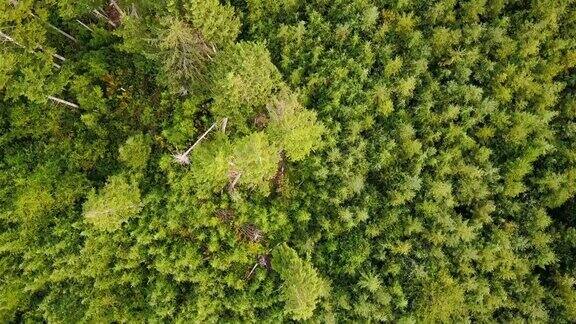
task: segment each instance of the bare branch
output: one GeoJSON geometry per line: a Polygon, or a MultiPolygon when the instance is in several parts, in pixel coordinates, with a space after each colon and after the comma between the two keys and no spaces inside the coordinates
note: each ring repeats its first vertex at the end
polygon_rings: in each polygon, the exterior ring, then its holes
{"type": "Polygon", "coordinates": [[[268,254],[263,255],[259,256],[258,261],[259,265],[262,267],[266,268],[266,269],[270,270],[271,267],[270,262],[270,255],[268,254]]]}
{"type": "Polygon", "coordinates": [[[115,28],[118,26],[105,15],[98,10],[96,9],[94,9],[93,12],[96,17],[101,18],[105,20],[112,26],[115,28]]]}
{"type": "Polygon", "coordinates": [[[233,192],[235,190],[235,186],[239,180],[242,174],[241,172],[237,172],[233,180],[230,184],[228,188],[229,192],[233,192]]]}
{"type": "Polygon", "coordinates": [[[122,10],[115,0],[111,0],[110,3],[120,15],[120,18],[123,18],[125,15],[124,11],[122,10]]]}
{"type": "Polygon", "coordinates": [[[190,162],[188,157],[189,153],[193,150],[195,146],[199,144],[206,136],[217,124],[218,123],[213,123],[211,127],[200,136],[197,140],[189,149],[182,153],[173,155],[173,156],[177,162],[183,165],[188,165],[190,162]]]}
{"type": "Polygon", "coordinates": [[[255,243],[259,242],[264,238],[263,234],[260,229],[258,229],[255,225],[251,224],[247,224],[249,225],[242,226],[240,230],[243,237],[249,241],[255,243]]]}
{"type": "Polygon", "coordinates": [[[246,280],[250,278],[257,267],[258,265],[258,263],[256,263],[251,270],[245,277],[246,280]]]}
{"type": "Polygon", "coordinates": [[[13,38],[6,34],[0,31],[0,36],[1,36],[6,40],[13,43],[18,46],[22,48],[24,48],[24,46],[19,43],[13,39],[13,38]]]}
{"type": "Polygon", "coordinates": [[[206,137],[206,136],[216,125],[216,123],[213,123],[211,127],[200,136],[197,140],[185,153],[187,155],[191,152],[194,147],[199,144],[202,139],[206,137]]]}
{"type": "MultiPolygon", "coordinates": [[[[57,27],[46,21],[43,22],[50,27],[55,30],[62,35],[74,42],[77,43],[78,41],[76,38],[65,32],[61,29],[57,27]]],[[[32,16],[39,19],[39,17],[33,13],[30,13],[32,16]]]]}
{"type": "Polygon", "coordinates": [[[128,10],[130,10],[129,15],[135,17],[135,18],[139,18],[139,15],[137,11],[136,5],[133,3],[130,9],[128,10]]]}
{"type": "Polygon", "coordinates": [[[59,103],[67,105],[74,108],[79,108],[79,106],[78,105],[68,101],[51,96],[48,96],[48,99],[52,100],[59,103]]]}
{"type": "Polygon", "coordinates": [[[76,38],[65,32],[61,29],[49,23],[47,23],[49,26],[58,32],[62,35],[74,42],[77,43],[78,43],[78,40],[76,38]]]}
{"type": "MultiPolygon", "coordinates": [[[[12,43],[30,53],[34,53],[34,51],[32,50],[28,50],[21,44],[16,41],[11,37],[9,35],[5,34],[0,31],[0,36],[4,38],[4,40],[8,41],[12,43]]],[[[65,58],[59,55],[54,53],[55,54],[52,54],[55,58],[60,59],[62,62],[65,61],[65,58]]],[[[51,64],[58,69],[62,67],[58,64],[54,63],[51,64]]],[[[45,50],[41,47],[43,46],[38,46],[42,51],[45,50]]]]}
{"type": "Polygon", "coordinates": [[[224,134],[225,132],[228,120],[227,116],[226,118],[223,119],[221,129],[224,134]]]}
{"type": "Polygon", "coordinates": [[[93,32],[93,29],[81,21],[77,19],[75,20],[82,26],[91,32],[93,32]]]}
{"type": "Polygon", "coordinates": [[[62,56],[58,54],[55,53],[51,55],[55,56],[54,57],[62,61],[63,62],[67,60],[62,56]]]}

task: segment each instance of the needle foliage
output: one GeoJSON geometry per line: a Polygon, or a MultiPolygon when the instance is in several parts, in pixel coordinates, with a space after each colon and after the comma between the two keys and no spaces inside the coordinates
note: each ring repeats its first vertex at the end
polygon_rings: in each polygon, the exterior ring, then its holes
{"type": "Polygon", "coordinates": [[[576,0],[124,0],[108,1],[0,0],[0,323],[265,322],[548,322],[567,323],[576,322],[576,0]]]}

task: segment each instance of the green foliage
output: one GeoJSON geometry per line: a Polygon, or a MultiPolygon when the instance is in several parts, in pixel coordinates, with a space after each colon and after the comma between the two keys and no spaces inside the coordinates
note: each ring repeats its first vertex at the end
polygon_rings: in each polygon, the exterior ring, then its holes
{"type": "Polygon", "coordinates": [[[192,153],[191,170],[191,176],[200,192],[207,192],[211,193],[215,191],[220,191],[230,181],[231,161],[231,155],[232,147],[228,140],[221,136],[201,146],[192,153]]]}
{"type": "Polygon", "coordinates": [[[267,131],[274,140],[274,142],[280,143],[281,147],[286,153],[290,160],[295,161],[301,160],[309,154],[312,149],[319,146],[323,129],[316,121],[316,114],[309,110],[305,110],[298,101],[295,95],[282,91],[268,106],[268,113],[270,117],[270,122],[267,131]]]}
{"type": "Polygon", "coordinates": [[[90,224],[99,230],[113,231],[119,229],[121,225],[139,213],[142,208],[141,195],[139,189],[136,184],[128,182],[123,176],[111,176],[108,180],[105,186],[96,193],[93,189],[88,195],[87,200],[83,206],[83,214],[86,222],[90,224]]]}
{"type": "Polygon", "coordinates": [[[110,323],[153,322],[549,322],[575,322],[576,234],[576,1],[372,0],[200,0],[190,1],[12,0],[0,2],[0,322],[110,323]]]}
{"type": "Polygon", "coordinates": [[[274,90],[278,88],[280,77],[276,68],[270,60],[270,56],[265,47],[261,44],[249,42],[238,43],[218,54],[211,70],[212,85],[211,90],[214,102],[210,110],[217,116],[223,118],[229,117],[231,126],[241,131],[246,131],[250,119],[254,118],[256,113],[263,110],[264,106],[269,100],[274,90]]]}
{"type": "Polygon", "coordinates": [[[269,142],[265,134],[258,132],[245,137],[241,139],[234,145],[232,157],[230,161],[231,171],[235,174],[240,174],[240,179],[239,183],[251,188],[257,188],[263,192],[267,192],[268,182],[273,176],[276,171],[279,160],[280,160],[279,149],[269,142]]]}
{"type": "Polygon", "coordinates": [[[203,34],[193,28],[188,26],[186,22],[178,20],[172,20],[168,22],[169,26],[159,46],[161,50],[164,54],[162,55],[163,69],[170,85],[178,91],[185,93],[190,89],[195,82],[201,81],[206,82],[207,78],[207,65],[215,51],[207,42],[204,38],[203,34]]]}
{"type": "Polygon", "coordinates": [[[128,166],[136,170],[142,169],[146,167],[151,151],[151,149],[148,143],[149,140],[142,134],[138,134],[127,139],[125,143],[119,148],[119,159],[128,166]]]}
{"type": "Polygon", "coordinates": [[[215,45],[218,49],[222,49],[233,44],[240,31],[241,22],[234,12],[234,8],[228,5],[221,5],[218,0],[205,0],[203,1],[191,1],[184,3],[185,14],[184,15],[208,42],[215,45]]]}
{"type": "Polygon", "coordinates": [[[574,278],[565,275],[556,279],[557,281],[560,303],[564,308],[565,313],[567,321],[574,321],[576,318],[576,289],[574,286],[576,282],[574,278]]]}
{"type": "Polygon", "coordinates": [[[282,289],[285,306],[285,311],[293,320],[305,320],[312,316],[319,298],[326,296],[328,292],[328,285],[317,273],[313,266],[308,262],[301,259],[296,252],[286,244],[282,244],[274,249],[272,264],[274,270],[278,272],[283,281],[282,289]]]}

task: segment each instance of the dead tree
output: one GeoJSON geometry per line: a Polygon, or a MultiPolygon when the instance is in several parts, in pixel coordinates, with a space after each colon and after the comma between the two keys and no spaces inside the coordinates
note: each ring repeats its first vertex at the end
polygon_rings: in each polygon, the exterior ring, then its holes
{"type": "Polygon", "coordinates": [[[201,135],[193,145],[184,152],[179,154],[174,154],[173,156],[176,162],[177,162],[182,165],[189,165],[190,163],[189,158],[188,156],[195,146],[199,144],[206,136],[216,125],[218,123],[214,123],[210,128],[201,135]]]}
{"type": "Polygon", "coordinates": [[[76,19],[76,23],[77,22],[82,26],[91,32],[93,32],[93,29],[78,19],[76,19]]]}
{"type": "Polygon", "coordinates": [[[259,266],[266,269],[266,270],[270,270],[271,268],[270,259],[270,255],[266,254],[262,255],[257,258],[257,261],[251,269],[245,276],[245,280],[249,280],[257,268],[259,266]]]}
{"type": "Polygon", "coordinates": [[[103,13],[97,9],[95,9],[92,11],[94,15],[98,18],[103,19],[114,28],[118,27],[117,26],[114,22],[103,13]]]}
{"type": "Polygon", "coordinates": [[[235,216],[235,214],[233,210],[229,209],[223,209],[216,211],[216,215],[221,222],[226,223],[231,223],[235,216]]]}
{"type": "Polygon", "coordinates": [[[78,108],[80,107],[76,104],[59,98],[51,96],[47,96],[48,98],[49,99],[55,102],[69,106],[74,108],[78,108]]]}
{"type": "MultiPolygon", "coordinates": [[[[50,27],[59,33],[72,41],[76,43],[78,43],[78,40],[74,37],[61,29],[50,23],[46,21],[43,21],[43,23],[50,27]]],[[[38,19],[40,19],[38,16],[33,13],[30,13],[32,16],[38,19]]]]}
{"type": "Polygon", "coordinates": [[[261,230],[256,227],[256,226],[252,224],[248,224],[243,226],[240,229],[240,233],[243,238],[248,241],[254,243],[258,243],[265,238],[261,230]]]}
{"type": "Polygon", "coordinates": [[[125,15],[124,11],[123,11],[119,5],[118,5],[116,0],[111,0],[110,3],[111,6],[117,11],[120,16],[120,18],[123,18],[125,15]]]}
{"type": "Polygon", "coordinates": [[[111,0],[108,5],[108,6],[105,7],[105,16],[109,18],[117,27],[121,24],[122,20],[125,15],[123,11],[117,3],[113,0],[111,0]]]}
{"type": "Polygon", "coordinates": [[[258,265],[269,270],[271,269],[271,261],[270,256],[269,254],[265,254],[258,257],[258,265]]]}
{"type": "Polygon", "coordinates": [[[129,10],[128,15],[133,16],[131,17],[139,18],[139,15],[135,4],[133,3],[128,10],[129,10]]]}
{"type": "Polygon", "coordinates": [[[229,177],[230,183],[228,187],[228,189],[229,193],[233,193],[235,191],[235,187],[239,180],[242,174],[241,172],[233,170],[231,170],[228,175],[229,177]]]}
{"type": "Polygon", "coordinates": [[[13,39],[13,38],[6,34],[0,31],[0,36],[1,36],[7,41],[11,42],[19,47],[24,48],[24,46],[19,43],[13,39]]]}
{"type": "Polygon", "coordinates": [[[254,272],[258,266],[258,262],[257,261],[248,273],[247,271],[247,273],[244,278],[246,279],[244,280],[249,280],[254,272]]]}
{"type": "Polygon", "coordinates": [[[286,155],[284,150],[283,149],[280,153],[280,160],[278,163],[278,168],[275,175],[273,179],[273,183],[275,187],[277,192],[280,193],[282,192],[282,187],[284,180],[286,168],[286,155]]]}
{"type": "MultiPolygon", "coordinates": [[[[15,40],[10,36],[0,31],[0,36],[6,41],[10,42],[18,47],[19,47],[25,50],[25,51],[33,54],[36,51],[27,49],[27,48],[15,40]]],[[[66,59],[62,56],[55,53],[52,56],[64,62],[66,59]]],[[[53,66],[57,68],[61,68],[61,66],[53,62],[53,66]]],[[[42,51],[44,51],[43,47],[38,45],[38,48],[42,51]]]]}
{"type": "Polygon", "coordinates": [[[269,119],[266,113],[261,113],[254,117],[253,122],[256,128],[260,130],[264,129],[268,123],[269,121],[269,119]]]}

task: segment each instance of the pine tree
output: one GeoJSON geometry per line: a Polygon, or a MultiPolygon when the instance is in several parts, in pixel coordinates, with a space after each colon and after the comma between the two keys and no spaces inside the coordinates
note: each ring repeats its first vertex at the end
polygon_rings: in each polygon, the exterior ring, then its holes
{"type": "Polygon", "coordinates": [[[250,121],[257,114],[264,111],[265,104],[269,101],[274,90],[278,88],[280,77],[276,68],[270,60],[270,55],[262,44],[243,42],[235,45],[219,53],[215,60],[210,72],[212,85],[211,90],[214,101],[210,110],[219,118],[229,118],[230,127],[234,127],[238,131],[245,133],[251,125],[250,121]]]}
{"type": "Polygon", "coordinates": [[[163,70],[171,86],[176,90],[183,94],[187,94],[194,87],[195,83],[205,84],[208,79],[208,72],[207,65],[213,58],[216,53],[214,48],[204,37],[200,32],[187,24],[186,22],[178,20],[173,20],[168,22],[169,28],[164,35],[160,44],[160,48],[163,53],[163,70]]]}
{"type": "Polygon", "coordinates": [[[299,103],[295,95],[291,94],[284,90],[268,106],[268,112],[270,119],[266,132],[270,134],[273,141],[278,143],[285,152],[289,159],[293,161],[297,161],[302,159],[307,156],[314,147],[318,147],[321,141],[320,137],[323,131],[323,127],[316,122],[316,115],[312,111],[304,109],[299,103]]]}
{"type": "Polygon", "coordinates": [[[119,159],[127,165],[132,168],[136,170],[145,168],[149,158],[151,152],[151,148],[147,142],[150,141],[142,134],[138,134],[127,139],[124,145],[119,148],[119,159]]]}
{"type": "Polygon", "coordinates": [[[274,249],[272,257],[272,266],[274,270],[278,272],[283,281],[282,291],[285,304],[284,310],[293,320],[306,320],[312,316],[319,298],[326,296],[328,292],[328,284],[319,276],[314,268],[307,262],[301,259],[294,250],[286,244],[282,244],[274,249]]]}
{"type": "Polygon", "coordinates": [[[83,207],[83,212],[86,222],[92,225],[98,230],[113,231],[119,229],[123,223],[127,222],[132,217],[137,216],[142,208],[141,196],[137,185],[128,181],[124,176],[119,175],[110,177],[104,187],[97,192],[93,190],[88,194],[88,198],[83,207]]]}

